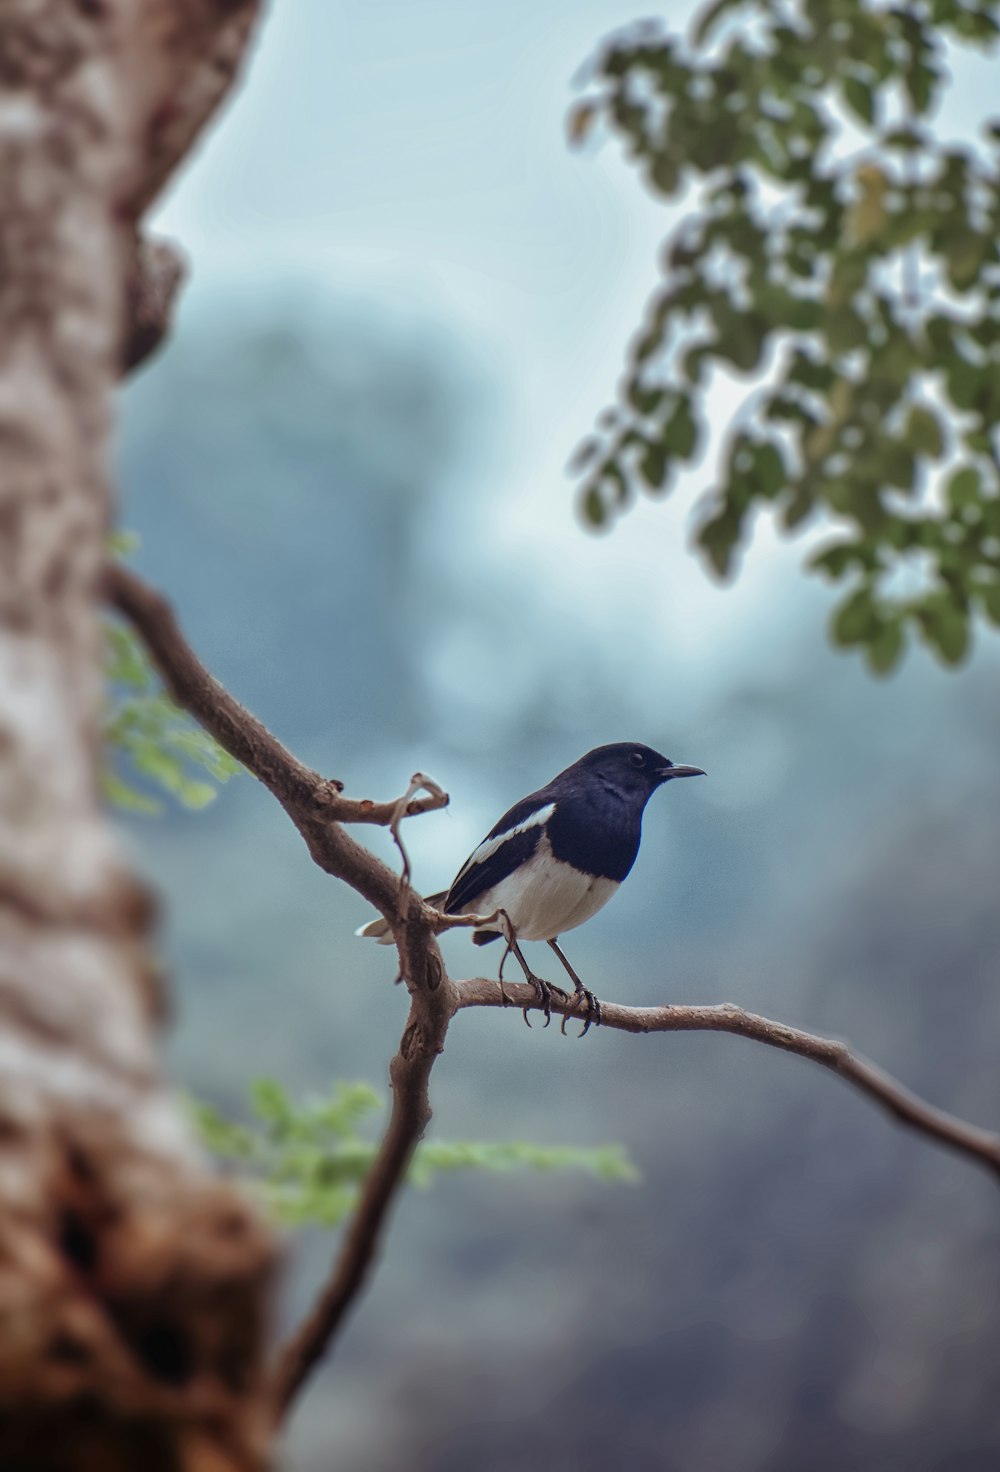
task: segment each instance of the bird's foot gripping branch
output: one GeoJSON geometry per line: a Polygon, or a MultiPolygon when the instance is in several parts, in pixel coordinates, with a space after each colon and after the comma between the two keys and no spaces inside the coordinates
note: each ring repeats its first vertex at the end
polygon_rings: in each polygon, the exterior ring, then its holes
{"type": "MultiPolygon", "coordinates": [[[[581,992],[587,1001],[586,1025],[600,1020],[603,1028],[639,1034],[696,1031],[724,1032],[803,1057],[838,1075],[904,1125],[984,1166],[1000,1181],[1000,1137],[931,1106],[838,1040],[817,1036],[729,1005],[635,1007],[596,1001],[564,960],[575,987],[573,996],[551,986],[542,997],[535,985],[479,978],[457,982],[448,977],[435,937],[442,929],[469,928],[480,945],[501,938],[513,904],[499,904],[497,896],[514,897],[522,906],[514,938],[552,938],[532,930],[524,849],[570,867],[577,894],[589,864],[578,847],[567,857],[567,834],[554,819],[559,807],[574,809],[564,789],[551,792],[583,764],[578,763],[508,812],[463,866],[448,894],[424,900],[411,888],[409,864],[400,836],[401,819],[445,807],[448,794],[423,774],[416,774],[400,798],[383,803],[344,797],[342,784],[306,768],[204,668],[182,635],[169,603],[132,573],[115,564],[107,573],[108,600],[142,638],[172,698],[275,795],[301,834],[315,863],[377,907],[395,944],[411,1002],[399,1047],[390,1065],[392,1104],[390,1119],[325,1284],[308,1316],[276,1357],[270,1374],[270,1400],[275,1420],[282,1420],[317,1364],[330,1349],[372,1269],[389,1214],[430,1117],[429,1078],[454,1017],[465,1009],[516,1006],[565,1019],[580,1016],[581,992]],[[351,823],[389,826],[403,855],[401,874],[395,874],[346,830],[351,823]]],[[[615,879],[591,874],[596,892],[583,919],[604,903],[630,868],[635,853],[619,853],[615,879]]],[[[614,748],[601,748],[582,760],[606,778],[622,771],[614,748]]],[[[666,759],[651,752],[659,765],[644,776],[645,783],[696,774],[696,769],[666,767],[666,759]]],[[[627,767],[638,777],[642,769],[628,758],[649,751],[629,744],[624,750],[627,767]]]]}

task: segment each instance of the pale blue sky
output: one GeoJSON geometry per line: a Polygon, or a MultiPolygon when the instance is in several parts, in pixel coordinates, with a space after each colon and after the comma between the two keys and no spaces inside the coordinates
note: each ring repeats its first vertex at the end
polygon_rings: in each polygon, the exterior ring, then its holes
{"type": "MultiPolygon", "coordinates": [[[[640,507],[608,537],[593,538],[576,521],[565,460],[613,392],[626,342],[653,282],[666,213],[649,199],[612,144],[581,154],[567,148],[564,125],[575,72],[607,32],[636,18],[634,5],[617,0],[546,3],[513,0],[501,7],[442,0],[375,0],[348,6],[316,0],[274,4],[243,89],[161,209],[156,225],[182,240],[195,265],[186,310],[235,285],[256,293],[302,281],[320,282],[335,299],[370,306],[389,320],[434,323],[455,337],[488,379],[495,395],[486,453],[474,468],[476,528],[468,527],[464,558],[472,580],[480,575],[481,546],[537,569],[552,602],[599,628],[625,620],[637,628],[637,642],[667,640],[672,668],[679,661],[702,667],[707,649],[737,649],[758,630],[775,591],[773,559],[756,555],[736,589],[720,595],[686,549],[686,500],[640,507]]],[[[778,564],[783,584],[796,583],[793,558],[778,564]]]]}

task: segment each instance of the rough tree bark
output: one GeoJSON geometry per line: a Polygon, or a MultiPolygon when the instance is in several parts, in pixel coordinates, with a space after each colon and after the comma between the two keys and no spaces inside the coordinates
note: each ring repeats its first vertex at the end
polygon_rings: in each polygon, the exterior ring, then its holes
{"type": "Polygon", "coordinates": [[[205,1173],[160,1078],[154,1050],[160,1001],[146,946],[153,912],[149,897],[124,864],[96,798],[101,660],[98,602],[112,507],[107,451],[116,379],[154,344],[141,310],[148,288],[170,294],[178,275],[165,256],[138,246],[138,218],[228,89],[250,32],[257,5],[208,0],[6,0],[0,13],[0,787],[0,1468],[215,1472],[256,1467],[266,1460],[267,1424],[258,1390],[271,1239],[241,1197],[205,1173]]]}

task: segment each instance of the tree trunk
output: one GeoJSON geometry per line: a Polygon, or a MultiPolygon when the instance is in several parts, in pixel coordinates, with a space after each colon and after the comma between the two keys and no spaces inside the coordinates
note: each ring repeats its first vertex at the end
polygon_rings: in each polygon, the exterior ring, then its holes
{"type": "Polygon", "coordinates": [[[126,307],[135,259],[136,218],[225,91],[252,21],[254,6],[173,0],[5,0],[0,26],[0,828],[0,1468],[220,1472],[266,1461],[266,1423],[258,1385],[271,1242],[247,1204],[230,1188],[211,1179],[194,1151],[158,1071],[154,1043],[161,1006],[147,946],[154,906],[123,863],[96,794],[101,690],[100,587],[113,508],[108,465],[113,392],[127,349],[126,307]],[[219,68],[219,47],[231,58],[227,76],[219,68]]]}

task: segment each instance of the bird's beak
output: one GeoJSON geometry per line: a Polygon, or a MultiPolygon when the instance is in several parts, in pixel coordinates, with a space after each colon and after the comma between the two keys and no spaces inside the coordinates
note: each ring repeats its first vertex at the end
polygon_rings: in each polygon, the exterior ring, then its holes
{"type": "Polygon", "coordinates": [[[707,775],[704,771],[694,766],[670,763],[666,767],[659,769],[659,774],[664,781],[681,777],[690,777],[698,775],[707,775]]]}

